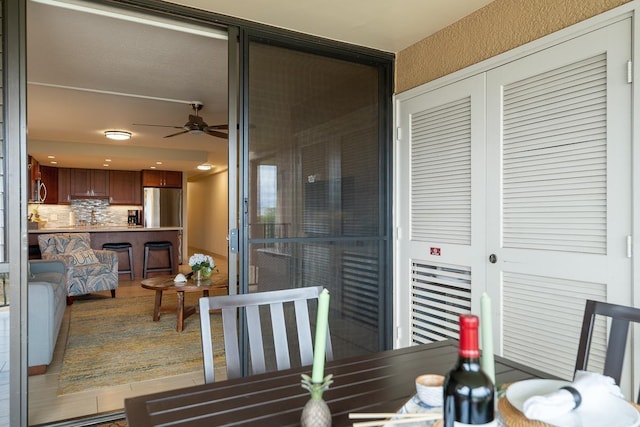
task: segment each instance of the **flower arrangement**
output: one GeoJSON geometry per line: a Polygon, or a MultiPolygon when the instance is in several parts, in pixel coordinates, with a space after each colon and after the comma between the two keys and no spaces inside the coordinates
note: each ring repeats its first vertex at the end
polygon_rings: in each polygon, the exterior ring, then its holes
{"type": "Polygon", "coordinates": [[[202,269],[206,269],[213,270],[216,266],[214,261],[211,256],[197,253],[190,257],[189,262],[190,267],[193,271],[197,271],[202,269]]]}

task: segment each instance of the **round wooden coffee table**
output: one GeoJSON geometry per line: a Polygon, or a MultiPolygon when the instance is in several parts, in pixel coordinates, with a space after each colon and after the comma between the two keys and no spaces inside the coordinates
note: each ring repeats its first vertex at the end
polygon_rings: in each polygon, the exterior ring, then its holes
{"type": "MultiPolygon", "coordinates": [[[[185,283],[178,283],[174,282],[174,276],[163,275],[142,280],[141,285],[143,288],[155,291],[155,297],[153,317],[153,321],[158,321],[160,317],[162,298],[163,292],[171,291],[177,293],[177,306],[175,309],[177,317],[177,323],[176,330],[181,333],[184,328],[184,320],[197,311],[196,305],[185,307],[184,296],[185,292],[202,292],[204,296],[209,296],[209,291],[212,290],[228,289],[228,278],[226,274],[219,274],[213,273],[210,279],[197,281],[190,279],[185,283]]],[[[168,308],[163,311],[173,311],[173,308],[168,308]]]]}

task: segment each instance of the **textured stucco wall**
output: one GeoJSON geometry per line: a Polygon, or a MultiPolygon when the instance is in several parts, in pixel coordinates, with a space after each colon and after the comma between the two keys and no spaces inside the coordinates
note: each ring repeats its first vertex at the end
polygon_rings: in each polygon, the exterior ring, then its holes
{"type": "Polygon", "coordinates": [[[512,49],[623,4],[631,0],[496,0],[483,8],[436,33],[399,52],[396,57],[396,93],[402,92],[512,49]]]}

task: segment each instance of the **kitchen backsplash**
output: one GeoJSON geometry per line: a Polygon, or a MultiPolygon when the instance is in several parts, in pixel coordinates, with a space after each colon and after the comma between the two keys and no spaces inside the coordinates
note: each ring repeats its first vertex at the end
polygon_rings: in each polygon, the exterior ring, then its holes
{"type": "Polygon", "coordinates": [[[95,225],[104,226],[128,226],[128,210],[133,209],[141,209],[141,206],[110,206],[107,200],[99,199],[73,199],[70,205],[28,204],[28,214],[35,213],[36,208],[41,220],[46,222],[45,228],[57,228],[73,226],[91,225],[93,212],[95,225]]]}

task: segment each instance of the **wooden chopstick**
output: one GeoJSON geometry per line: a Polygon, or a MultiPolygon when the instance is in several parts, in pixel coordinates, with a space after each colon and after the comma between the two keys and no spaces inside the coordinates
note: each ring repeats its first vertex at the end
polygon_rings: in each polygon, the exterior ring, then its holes
{"type": "Polygon", "coordinates": [[[388,418],[386,419],[379,419],[374,421],[358,422],[354,423],[352,427],[364,427],[387,426],[411,423],[441,419],[443,414],[437,413],[407,414],[389,413],[365,413],[363,414],[349,414],[349,419],[359,419],[388,418]],[[397,419],[388,419],[391,417],[395,418],[397,419]]]}
{"type": "Polygon", "coordinates": [[[441,419],[441,415],[438,413],[349,413],[349,419],[366,419],[389,418],[393,417],[400,418],[404,418],[421,417],[437,415],[441,419]]]}

